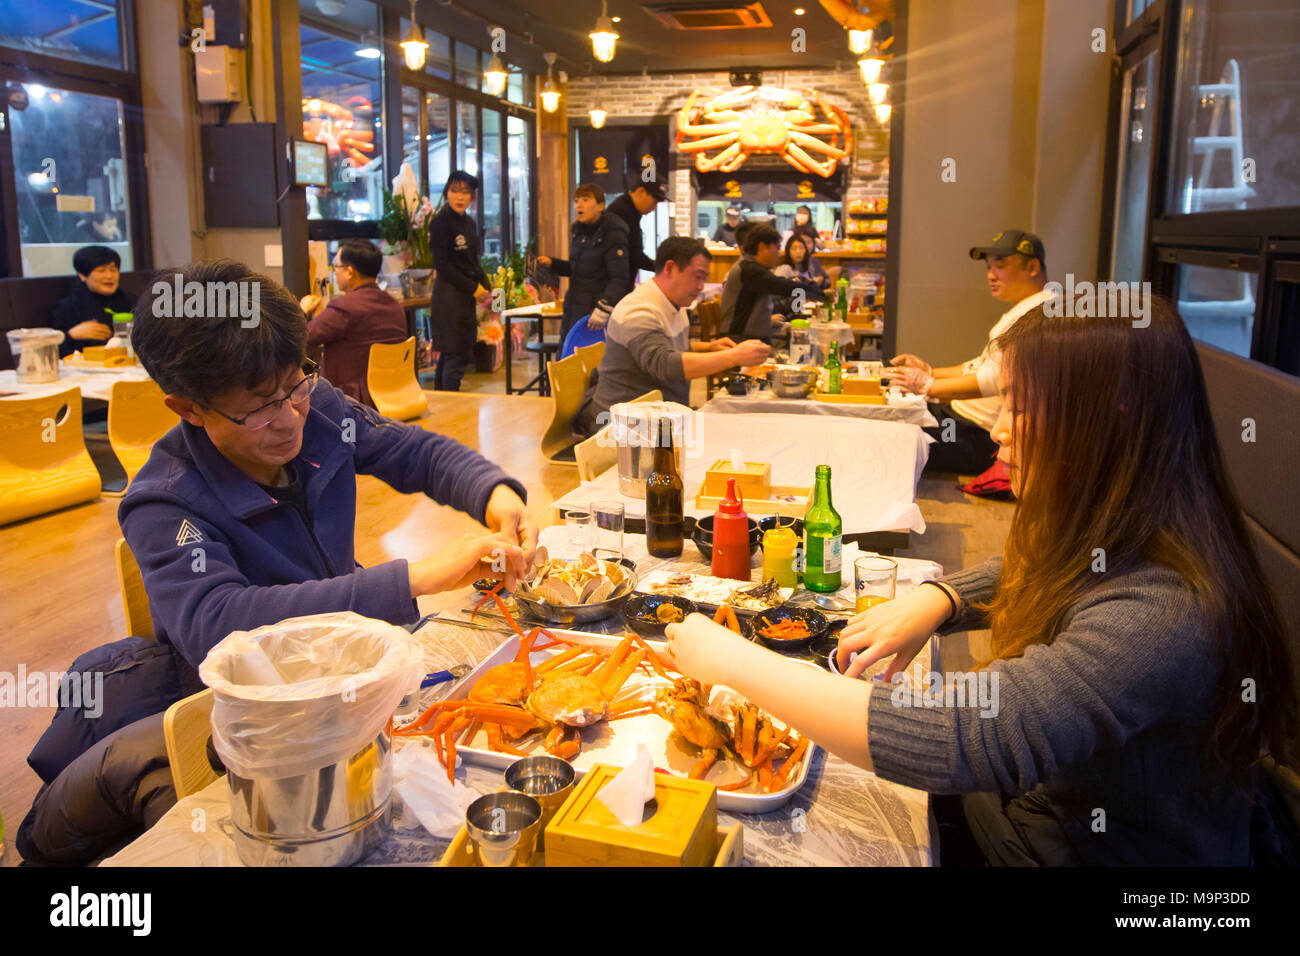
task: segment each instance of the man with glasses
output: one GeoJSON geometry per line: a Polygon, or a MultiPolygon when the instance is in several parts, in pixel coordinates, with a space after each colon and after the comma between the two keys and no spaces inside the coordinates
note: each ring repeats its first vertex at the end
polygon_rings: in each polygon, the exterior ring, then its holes
{"type": "Polygon", "coordinates": [[[341,295],[325,302],[317,295],[306,295],[300,304],[308,318],[307,346],[325,348],[320,370],[323,377],[350,397],[374,408],[367,384],[367,371],[371,344],[401,344],[408,336],[405,313],[401,305],[377,285],[377,277],[382,265],[382,253],[366,239],[343,239],[332,263],[332,272],[341,295]]]}
{"type": "Polygon", "coordinates": [[[182,422],[156,443],[149,461],[137,475],[119,509],[121,529],[141,569],[159,641],[172,644],[193,667],[227,634],[306,614],[348,610],[400,625],[417,621],[416,596],[462,587],[481,577],[495,577],[511,588],[536,549],[537,528],[524,509],[524,486],[470,448],[417,426],[389,421],[321,379],[305,357],[307,324],[298,302],[282,286],[230,259],[196,263],[182,270],[180,285],[251,290],[255,321],[222,315],[180,316],[166,303],[172,277],[155,284],[137,305],[131,340],[138,356],[182,422]],[[431,542],[431,556],[409,563],[400,559],[362,569],[354,558],[357,474],[372,474],[403,493],[420,493],[470,514],[487,528],[453,542],[431,542]]]}

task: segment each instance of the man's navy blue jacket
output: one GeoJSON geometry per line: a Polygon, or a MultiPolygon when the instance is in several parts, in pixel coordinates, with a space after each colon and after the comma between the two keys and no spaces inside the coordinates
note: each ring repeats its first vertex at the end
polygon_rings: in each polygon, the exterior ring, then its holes
{"type": "MultiPolygon", "coordinates": [[[[304,489],[310,524],[296,507],[279,501],[215,449],[204,430],[182,422],[157,442],[146,465],[137,474],[118,511],[121,529],[142,571],[158,640],[172,643],[196,669],[212,646],[234,630],[245,630],[301,615],[347,610],[400,625],[418,620],[405,559],[361,569],[353,557],[357,473],[373,475],[402,493],[424,493],[441,504],[453,506],[482,521],[493,489],[503,483],[525,498],[525,488],[481,455],[450,438],[388,420],[321,380],[312,395],[300,452],[293,464],[304,489]]],[[[442,543],[429,540],[430,553],[442,543]]]]}

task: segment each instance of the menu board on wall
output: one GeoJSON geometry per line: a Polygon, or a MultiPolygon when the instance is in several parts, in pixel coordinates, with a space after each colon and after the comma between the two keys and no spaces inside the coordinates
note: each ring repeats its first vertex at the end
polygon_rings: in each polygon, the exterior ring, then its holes
{"type": "Polygon", "coordinates": [[[843,196],[844,184],[842,172],[826,178],[813,174],[805,174],[793,169],[742,169],[731,173],[711,172],[707,173],[693,172],[697,199],[760,204],[771,202],[840,202],[843,196]]]}

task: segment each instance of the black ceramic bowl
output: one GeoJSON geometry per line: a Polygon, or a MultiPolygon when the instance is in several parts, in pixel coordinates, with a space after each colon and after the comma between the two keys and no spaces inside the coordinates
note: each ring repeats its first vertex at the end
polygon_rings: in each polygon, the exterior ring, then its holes
{"type": "Polygon", "coordinates": [[[729,394],[733,396],[745,396],[754,380],[751,376],[741,374],[737,374],[725,378],[722,383],[729,394]]]}
{"type": "MultiPolygon", "coordinates": [[[[691,538],[697,545],[704,559],[711,562],[713,539],[713,527],[714,515],[709,515],[697,520],[691,534],[691,538]]],[[[761,544],[762,532],[758,522],[750,516],[748,522],[751,555],[757,552],[761,544]]]]}
{"type": "Polygon", "coordinates": [[[762,518],[759,522],[760,530],[764,533],[769,530],[774,530],[779,527],[788,525],[792,527],[796,537],[802,538],[803,530],[803,523],[802,519],[774,515],[762,518]]]}
{"type": "Polygon", "coordinates": [[[660,605],[669,604],[676,606],[683,612],[683,617],[699,610],[693,602],[683,597],[672,595],[662,595],[638,594],[632,596],[623,606],[622,615],[625,622],[632,630],[643,637],[659,639],[663,639],[666,625],[662,623],[648,623],[640,617],[646,613],[652,617],[660,605]]]}
{"type": "Polygon", "coordinates": [[[786,652],[794,652],[806,650],[813,642],[818,640],[827,632],[828,620],[822,613],[812,608],[785,605],[780,607],[760,612],[748,618],[741,619],[741,626],[744,636],[754,639],[775,650],[786,652]],[[809,637],[791,640],[776,639],[762,636],[760,631],[768,626],[788,619],[795,619],[804,621],[810,632],[809,637]]]}

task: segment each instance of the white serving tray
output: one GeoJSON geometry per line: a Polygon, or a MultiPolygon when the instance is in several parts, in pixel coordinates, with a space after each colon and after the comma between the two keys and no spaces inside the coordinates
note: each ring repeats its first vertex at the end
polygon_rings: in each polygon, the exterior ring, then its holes
{"type": "MultiPolygon", "coordinates": [[[[635,591],[644,594],[658,594],[663,592],[653,590],[655,586],[665,584],[672,578],[688,574],[692,577],[692,585],[683,591],[682,596],[702,607],[714,611],[725,601],[731,591],[748,586],[744,582],[734,579],[719,578],[696,572],[660,568],[650,572],[639,578],[635,591]]],[[[780,588],[778,593],[783,604],[793,596],[795,588],[780,588]]],[[[759,610],[732,605],[737,614],[757,614],[759,610]]],[[[759,583],[751,581],[749,586],[759,583]]]]}
{"type": "MultiPolygon", "coordinates": [[[[643,742],[652,755],[655,766],[685,778],[700,758],[700,751],[673,732],[672,726],[654,713],[605,722],[581,729],[582,750],[570,761],[579,778],[596,763],[624,767],[635,757],[637,741],[643,742]]],[[[806,781],[816,748],[811,741],[795,777],[784,789],[773,793],[718,790],[718,808],[743,813],[764,813],[783,807],[806,781]]],[[[473,765],[503,770],[520,758],[489,749],[486,731],[480,727],[472,740],[457,743],[457,753],[473,765]]],[[[519,649],[519,638],[514,635],[448,692],[444,700],[464,699],[473,685],[489,668],[513,660],[519,649]]],[[[723,753],[704,779],[719,786],[743,780],[747,772],[735,758],[723,753]]],[[[667,685],[657,674],[647,676],[639,670],[632,675],[616,697],[615,702],[632,697],[651,697],[651,689],[667,685]]],[[[550,628],[551,632],[574,642],[601,648],[613,648],[622,637],[550,628]]],[[[535,735],[512,745],[529,755],[545,753],[539,736],[535,735]]],[[[554,647],[532,653],[533,665],[539,664],[563,649],[554,647]]],[[[650,640],[651,649],[662,651],[663,643],[650,640]]],[[[757,773],[750,787],[758,791],[757,773]]]]}

